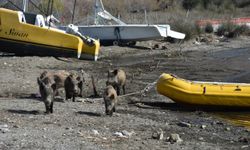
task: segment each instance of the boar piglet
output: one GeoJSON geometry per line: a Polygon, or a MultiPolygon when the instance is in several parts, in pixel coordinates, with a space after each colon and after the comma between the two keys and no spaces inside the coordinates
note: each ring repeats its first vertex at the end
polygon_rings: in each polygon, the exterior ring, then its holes
{"type": "Polygon", "coordinates": [[[114,86],[109,85],[105,88],[103,97],[105,105],[105,111],[106,115],[108,115],[112,116],[114,114],[112,113],[116,111],[117,100],[118,102],[117,98],[117,94],[114,88],[112,87],[114,86]]]}
{"type": "Polygon", "coordinates": [[[73,102],[75,102],[75,97],[78,96],[82,96],[83,84],[83,80],[82,76],[76,73],[72,73],[66,78],[65,82],[64,87],[65,88],[66,100],[71,99],[72,99],[73,102]]]}
{"type": "Polygon", "coordinates": [[[55,93],[56,88],[56,84],[51,80],[49,79],[51,78],[43,78],[43,80],[41,80],[38,76],[37,80],[37,84],[38,83],[41,96],[42,100],[43,101],[45,105],[46,113],[53,113],[53,105],[55,93]]]}
{"type": "Polygon", "coordinates": [[[112,71],[108,71],[108,79],[106,83],[106,85],[111,85],[116,89],[117,93],[117,95],[120,95],[120,91],[122,87],[123,91],[123,94],[125,94],[125,88],[126,80],[126,76],[125,71],[124,71],[121,69],[116,69],[112,71]]]}

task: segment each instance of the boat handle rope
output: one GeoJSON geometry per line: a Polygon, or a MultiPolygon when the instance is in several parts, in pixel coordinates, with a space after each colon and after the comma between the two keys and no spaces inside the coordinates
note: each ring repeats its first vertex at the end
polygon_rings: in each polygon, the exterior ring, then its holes
{"type": "Polygon", "coordinates": [[[235,91],[241,91],[241,89],[237,84],[235,91]]]}
{"type": "Polygon", "coordinates": [[[203,90],[203,94],[207,93],[206,92],[206,87],[204,85],[203,90]]]}

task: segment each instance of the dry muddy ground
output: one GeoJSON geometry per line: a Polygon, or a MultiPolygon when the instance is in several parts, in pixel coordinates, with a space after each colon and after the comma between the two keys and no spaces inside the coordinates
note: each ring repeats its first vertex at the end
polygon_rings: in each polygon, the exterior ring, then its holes
{"type": "Polygon", "coordinates": [[[71,59],[48,57],[32,57],[0,56],[0,63],[0,149],[81,149],[163,149],[250,149],[250,132],[245,127],[234,125],[213,114],[211,110],[195,108],[179,105],[167,98],[158,94],[153,84],[162,72],[173,73],[184,78],[192,80],[221,81],[250,82],[250,39],[245,36],[224,42],[194,45],[191,41],[183,44],[171,44],[165,43],[165,49],[151,49],[152,43],[158,42],[148,42],[138,43],[138,47],[102,47],[100,57],[97,62],[71,59]],[[44,114],[44,104],[40,101],[36,79],[43,70],[78,70],[83,68],[87,75],[94,75],[98,91],[101,95],[104,88],[108,69],[121,68],[127,72],[127,93],[139,93],[132,95],[120,97],[117,112],[111,117],[105,115],[103,100],[98,98],[91,99],[92,91],[91,86],[86,85],[85,92],[85,98],[78,98],[78,102],[63,102],[59,99],[54,105],[54,113],[50,115],[44,114]],[[170,134],[178,134],[177,141],[169,140],[170,134]],[[148,91],[140,93],[146,86],[150,87],[148,91]]]}

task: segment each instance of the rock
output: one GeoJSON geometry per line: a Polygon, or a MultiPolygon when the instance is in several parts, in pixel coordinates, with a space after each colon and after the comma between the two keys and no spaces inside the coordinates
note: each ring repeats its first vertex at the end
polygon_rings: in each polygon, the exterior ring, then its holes
{"type": "Polygon", "coordinates": [[[132,132],[129,132],[125,130],[124,129],[121,133],[125,136],[129,136],[129,137],[133,135],[134,134],[133,130],[132,132]]]}
{"type": "Polygon", "coordinates": [[[205,125],[201,125],[201,129],[204,129],[208,126],[205,125]]]}
{"type": "Polygon", "coordinates": [[[93,129],[90,131],[95,135],[99,135],[99,132],[97,130],[93,129]]]}
{"type": "Polygon", "coordinates": [[[112,135],[122,138],[126,138],[126,136],[125,136],[120,132],[116,132],[112,135]]]}
{"type": "Polygon", "coordinates": [[[166,45],[162,45],[161,48],[163,50],[167,49],[167,46],[166,45]]]}
{"type": "Polygon", "coordinates": [[[197,41],[194,41],[193,44],[197,45],[201,45],[201,43],[197,41]]]}
{"type": "Polygon", "coordinates": [[[226,131],[229,131],[232,130],[228,127],[227,126],[226,131]]]}
{"type": "Polygon", "coordinates": [[[202,141],[205,139],[202,137],[200,137],[199,140],[202,141]]]}
{"type": "Polygon", "coordinates": [[[17,125],[13,125],[13,128],[21,128],[17,125]]]}
{"type": "Polygon", "coordinates": [[[6,124],[2,124],[4,125],[0,125],[0,128],[8,128],[8,125],[6,124]]]}
{"type": "Polygon", "coordinates": [[[240,137],[238,141],[242,143],[249,143],[250,142],[250,138],[242,137],[240,137]]]}
{"type": "Polygon", "coordinates": [[[164,136],[163,133],[162,129],[159,129],[159,130],[153,133],[152,137],[153,139],[162,140],[164,136]]]}
{"type": "Polygon", "coordinates": [[[67,130],[74,130],[72,128],[68,127],[64,128],[67,130]]]}
{"type": "Polygon", "coordinates": [[[0,125],[0,130],[3,134],[4,133],[11,131],[8,129],[8,125],[6,124],[2,124],[4,125],[0,125]]]}
{"type": "Polygon", "coordinates": [[[245,145],[241,146],[241,149],[248,149],[249,147],[249,145],[245,145]]]}
{"type": "Polygon", "coordinates": [[[76,102],[83,102],[84,104],[85,100],[84,98],[78,98],[77,97],[76,102]]]}
{"type": "Polygon", "coordinates": [[[191,127],[191,124],[189,123],[184,122],[180,122],[176,125],[183,127],[191,127]]]}
{"type": "Polygon", "coordinates": [[[167,141],[171,143],[178,143],[184,141],[180,138],[179,134],[171,134],[170,137],[167,138],[167,141]]]}
{"type": "Polygon", "coordinates": [[[151,48],[154,49],[158,49],[160,47],[159,44],[153,44],[155,45],[151,48]]]}
{"type": "Polygon", "coordinates": [[[1,128],[0,130],[3,134],[4,133],[11,131],[7,128],[1,128]]]}

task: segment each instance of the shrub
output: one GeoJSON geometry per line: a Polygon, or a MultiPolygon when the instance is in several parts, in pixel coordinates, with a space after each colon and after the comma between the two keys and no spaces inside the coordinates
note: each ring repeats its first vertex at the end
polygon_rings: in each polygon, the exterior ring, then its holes
{"type": "Polygon", "coordinates": [[[207,23],[205,27],[205,32],[208,33],[212,33],[214,31],[213,27],[211,23],[207,23]]]}
{"type": "Polygon", "coordinates": [[[199,4],[199,0],[183,0],[182,5],[184,9],[189,10],[193,9],[194,8],[199,4]]]}
{"type": "Polygon", "coordinates": [[[232,38],[237,37],[241,35],[249,35],[250,31],[249,27],[245,25],[238,25],[228,22],[229,23],[225,23],[220,26],[217,31],[217,35],[221,36],[223,35],[229,38],[232,38]]]}
{"type": "Polygon", "coordinates": [[[171,28],[176,31],[186,34],[185,39],[185,40],[189,40],[195,37],[201,33],[201,30],[200,29],[194,22],[190,21],[184,21],[180,19],[176,20],[172,20],[172,22],[170,22],[171,28]]]}

